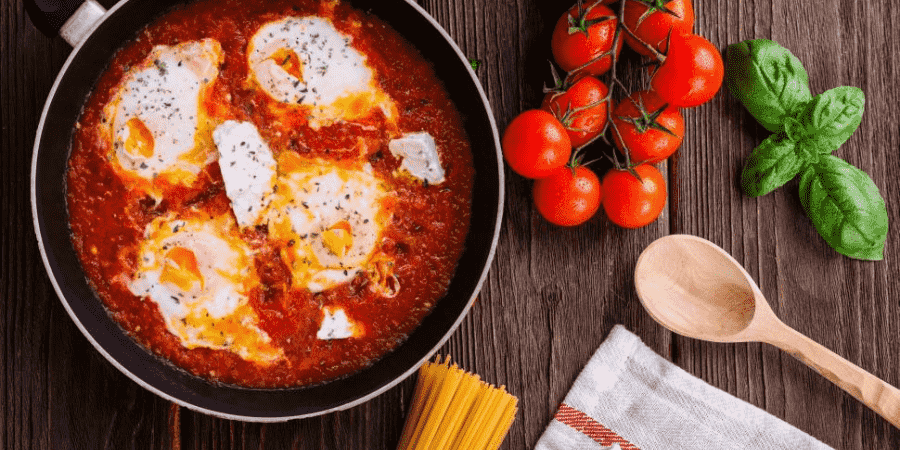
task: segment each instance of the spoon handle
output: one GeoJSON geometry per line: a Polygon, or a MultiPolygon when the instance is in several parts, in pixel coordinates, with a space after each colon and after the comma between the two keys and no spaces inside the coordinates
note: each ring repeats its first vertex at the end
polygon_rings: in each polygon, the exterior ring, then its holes
{"type": "Polygon", "coordinates": [[[779,321],[778,326],[763,340],[787,352],[831,381],[880,415],[896,427],[900,429],[900,390],[843,358],[825,347],[779,321]]]}

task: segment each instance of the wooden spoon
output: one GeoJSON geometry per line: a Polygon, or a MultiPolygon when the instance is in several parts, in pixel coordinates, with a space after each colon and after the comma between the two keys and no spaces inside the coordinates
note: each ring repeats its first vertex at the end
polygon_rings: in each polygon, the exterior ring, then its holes
{"type": "Polygon", "coordinates": [[[718,342],[766,342],[784,350],[818,372],[883,417],[896,427],[900,428],[900,390],[890,385],[786,325],[777,318],[756,284],[736,260],[715,244],[699,237],[684,235],[670,235],[654,241],[640,254],[635,271],[635,284],[639,299],[652,318],[673,332],[689,337],[718,342]]]}

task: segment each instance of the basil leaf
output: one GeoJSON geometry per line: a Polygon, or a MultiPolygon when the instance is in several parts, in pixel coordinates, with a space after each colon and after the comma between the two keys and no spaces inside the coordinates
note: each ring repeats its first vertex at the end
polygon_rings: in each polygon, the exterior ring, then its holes
{"type": "Polygon", "coordinates": [[[819,233],[830,246],[840,253],[853,258],[868,260],[881,260],[888,231],[888,216],[884,201],[872,179],[864,172],[839,158],[829,155],[823,155],[816,163],[808,165],[800,180],[800,200],[808,216],[812,221],[819,233]]]}
{"type": "Polygon", "coordinates": [[[783,185],[795,177],[800,171],[803,165],[803,159],[799,157],[795,149],[797,144],[783,133],[771,135],[755,148],[748,158],[744,166],[741,177],[741,186],[747,195],[753,197],[764,195],[783,185]]]}
{"type": "Polygon", "coordinates": [[[802,125],[803,140],[807,141],[807,146],[814,147],[819,153],[826,154],[831,153],[847,141],[859,126],[864,112],[865,96],[862,90],[856,87],[844,86],[832,89],[818,96],[804,108],[803,112],[797,117],[802,125]]]}
{"type": "Polygon", "coordinates": [[[772,132],[784,131],[785,118],[794,116],[812,98],[808,83],[808,76],[801,62],[788,50],[773,41],[762,39],[745,41],[728,47],[726,57],[726,82],[730,91],[766,129],[772,132]]]}

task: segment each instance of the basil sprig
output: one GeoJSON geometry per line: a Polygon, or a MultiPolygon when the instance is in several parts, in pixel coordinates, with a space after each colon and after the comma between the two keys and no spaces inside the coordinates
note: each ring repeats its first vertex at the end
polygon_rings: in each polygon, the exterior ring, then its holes
{"type": "Polygon", "coordinates": [[[837,87],[812,98],[808,84],[808,75],[799,60],[788,50],[772,41],[760,39],[729,45],[726,58],[726,81],[731,92],[766,129],[774,133],[762,142],[748,157],[741,176],[741,184],[746,194],[753,197],[764,195],[782,186],[800,174],[800,199],[806,213],[824,240],[839,253],[856,259],[881,260],[889,226],[885,203],[876,185],[866,173],[831,154],[849,139],[861,123],[865,100],[864,93],[858,87],[837,87]]]}

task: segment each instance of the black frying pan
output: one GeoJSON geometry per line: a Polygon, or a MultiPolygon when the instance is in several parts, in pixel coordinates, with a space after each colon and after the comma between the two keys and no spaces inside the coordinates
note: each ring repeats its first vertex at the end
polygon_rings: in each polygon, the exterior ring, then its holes
{"type": "MultiPolygon", "coordinates": [[[[346,409],[373,398],[408,377],[442,345],[456,329],[473,302],[488,271],[497,242],[503,207],[503,176],[498,135],[489,104],[465,57],[441,27],[412,0],[345,0],[360,10],[369,11],[387,22],[410,41],[431,62],[462,115],[472,147],[476,172],[470,232],[455,275],[445,296],[403,344],[370,367],[348,377],[317,386],[292,389],[249,389],[212,383],[189,374],[152,355],[128,337],[110,316],[87,282],[71,242],[67,219],[65,178],[72,131],[90,91],[116,50],[141,28],[180,2],[176,0],[122,0],[101,18],[80,30],[77,20],[69,20],[62,33],[75,47],[57,78],[45,106],[37,132],[31,172],[31,194],[34,224],[43,260],[57,294],[77,326],[102,355],[126,375],[148,390],[185,407],[224,418],[254,421],[281,421],[346,409]]],[[[80,2],[29,0],[28,5],[32,20],[45,32],[56,33],[80,2]]]]}

